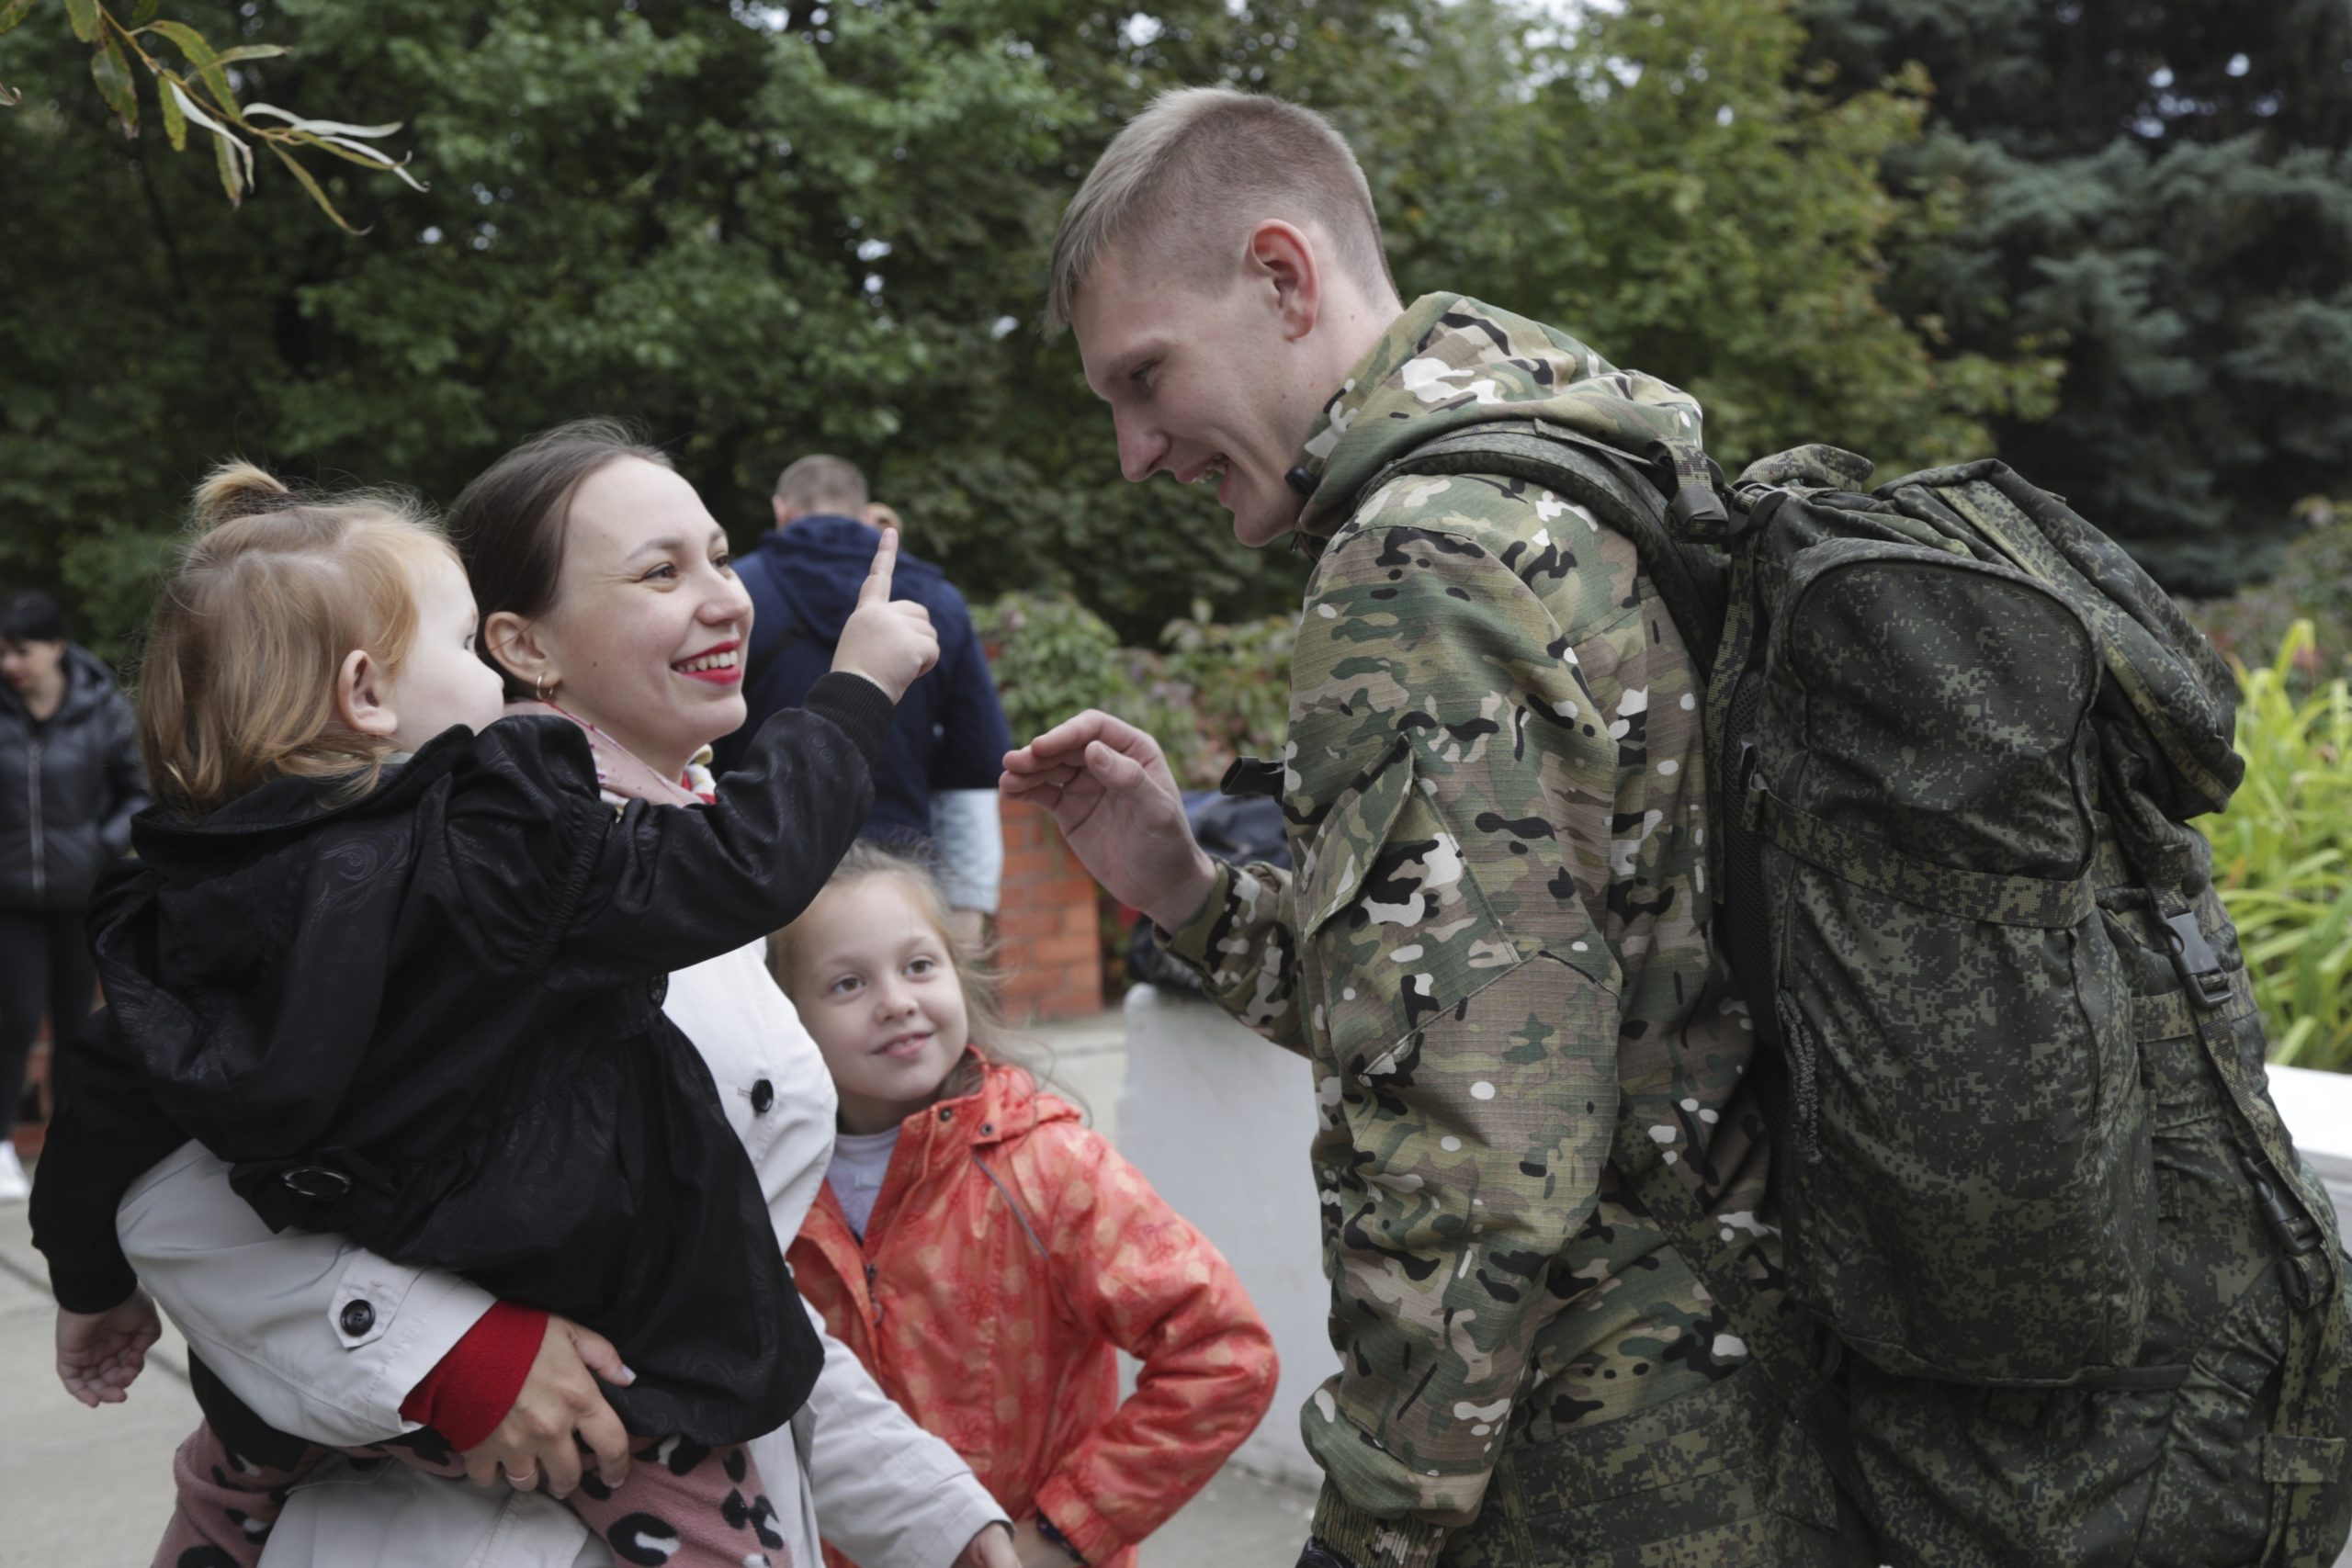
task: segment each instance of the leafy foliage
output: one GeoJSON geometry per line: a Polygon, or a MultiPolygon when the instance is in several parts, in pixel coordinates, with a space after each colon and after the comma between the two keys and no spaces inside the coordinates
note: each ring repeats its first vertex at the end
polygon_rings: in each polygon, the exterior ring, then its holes
{"type": "Polygon", "coordinates": [[[2297,621],[2308,624],[2312,635],[2299,642],[2289,677],[2298,696],[2334,674],[2352,674],[2352,513],[2344,504],[2314,499],[2297,509],[2301,529],[2284,547],[2278,570],[2267,581],[2248,586],[2228,599],[2189,605],[2192,617],[2226,656],[2261,660],[2283,644],[2297,621]]]}
{"type": "Polygon", "coordinates": [[[2352,14],[2337,0],[2156,0],[2128,6],[2019,0],[1804,0],[1813,51],[1845,92],[1865,96],[1888,76],[1921,65],[1936,86],[1928,135],[1889,157],[1894,180],[1951,221],[1907,237],[1890,296],[1915,321],[1933,317],[1955,347],[1999,355],[2063,343],[2066,368],[2055,413],[2040,421],[2020,408],[1996,419],[2001,456],[2128,543],[2177,592],[2218,595],[2271,570],[2294,503],[2308,494],[2352,491],[2352,387],[2335,370],[2352,353],[2352,14]]]}
{"type": "MultiPolygon", "coordinates": [[[[390,173],[415,190],[424,188],[399,160],[371,144],[401,130],[400,123],[367,125],[304,118],[268,103],[241,103],[236,80],[257,62],[281,58],[289,51],[284,45],[256,42],[218,51],[198,29],[182,21],[157,18],[158,0],[141,0],[128,25],[102,0],[65,0],[66,17],[73,38],[90,48],[90,75],[100,99],[128,139],[139,137],[141,115],[134,62],[152,78],[164,136],[174,152],[185,151],[191,124],[210,137],[218,177],[232,207],[254,188],[254,146],[258,143],[281,163],[304,191],[339,227],[350,228],[309,168],[293,155],[293,150],[314,150],[368,169],[390,173]]],[[[28,17],[34,0],[9,0],[0,6],[0,35],[9,31],[28,17]]],[[[0,108],[22,103],[21,90],[0,85],[0,108]]]]}
{"type": "Polygon", "coordinates": [[[2352,1071],[2352,679],[2338,676],[2299,698],[2294,672],[2313,635],[2310,622],[2298,622],[2267,666],[2237,666],[2242,691],[2236,746],[2247,763],[2246,775],[2226,813],[2202,823],[2214,847],[2214,879],[2238,931],[2278,1062],[2352,1071]]]}
{"type": "Polygon", "coordinates": [[[1280,92],[1328,110],[1363,153],[1406,292],[1453,287],[1560,321],[1610,357],[1687,382],[1716,403],[1712,432],[1727,459],[1822,433],[1920,458],[1983,446],[1982,421],[2037,407],[2044,362],[1943,354],[1932,321],[1902,319],[1877,303],[1878,247],[1934,215],[1876,177],[1920,113],[1910,88],[1834,105],[1786,77],[1800,40],[1780,0],[1669,0],[1544,38],[1505,0],[1172,0],[1142,12],[1093,0],[801,0],[769,6],[741,0],[178,0],[187,25],[232,48],[302,48],[232,66],[240,86],[280,103],[334,103],[362,125],[413,113],[412,146],[433,187],[416,192],[337,162],[319,184],[367,238],[334,232],[301,202],[257,199],[231,215],[194,160],[160,158],[153,116],[123,141],[65,28],[25,28],[0,41],[0,70],[35,96],[0,118],[0,166],[17,171],[0,222],[0,576],[62,589],[112,649],[135,624],[182,493],[210,461],[236,451],[295,474],[408,483],[440,502],[522,434],[589,411],[624,414],[669,445],[716,514],[749,539],[775,470],[810,449],[852,457],[907,519],[910,541],[974,594],[1075,592],[1136,646],[1204,599],[1213,616],[1239,622],[1295,606],[1303,570],[1292,556],[1243,550],[1206,496],[1166,483],[1126,484],[1070,344],[1036,335],[1046,244],[1063,202],[1120,123],[1163,86],[1216,81],[1280,92]]]}
{"type": "Polygon", "coordinates": [[[1069,595],[1005,594],[975,612],[1013,736],[1020,743],[1087,707],[1100,708],[1136,724],[1160,740],[1180,786],[1214,789],[1237,755],[1279,753],[1288,728],[1286,672],[1296,637],[1296,615],[1283,615],[1227,626],[1206,620],[1206,604],[1195,605],[1195,617],[1170,621],[1157,649],[1119,647],[1112,627],[1069,595]]]}

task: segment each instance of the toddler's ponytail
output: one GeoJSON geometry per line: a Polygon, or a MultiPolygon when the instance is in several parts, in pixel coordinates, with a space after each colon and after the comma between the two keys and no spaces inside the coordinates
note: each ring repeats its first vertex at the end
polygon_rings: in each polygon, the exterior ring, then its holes
{"type": "Polygon", "coordinates": [[[254,464],[233,460],[213,468],[191,496],[188,537],[156,602],[135,693],[141,745],[152,785],[163,804],[187,818],[204,816],[273,777],[348,777],[351,795],[373,787],[390,742],[351,730],[339,718],[334,697],[338,672],[351,651],[364,649],[385,669],[397,669],[415,628],[414,570],[424,555],[450,548],[427,513],[413,499],[397,493],[300,494],[254,464]]]}
{"type": "Polygon", "coordinates": [[[202,534],[234,519],[282,510],[294,502],[293,492],[284,482],[255,465],[243,459],[230,459],[216,466],[197,487],[190,501],[190,525],[193,530],[202,534]]]}

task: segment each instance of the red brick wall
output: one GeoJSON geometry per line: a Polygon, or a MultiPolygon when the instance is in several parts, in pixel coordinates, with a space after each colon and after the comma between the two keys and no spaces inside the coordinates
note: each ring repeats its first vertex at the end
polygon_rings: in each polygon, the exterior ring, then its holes
{"type": "Polygon", "coordinates": [[[1049,815],[1034,806],[1001,804],[1005,857],[996,933],[999,963],[1006,976],[1004,1002],[1013,1021],[1098,1012],[1103,1006],[1099,888],[1058,837],[1049,815]]]}

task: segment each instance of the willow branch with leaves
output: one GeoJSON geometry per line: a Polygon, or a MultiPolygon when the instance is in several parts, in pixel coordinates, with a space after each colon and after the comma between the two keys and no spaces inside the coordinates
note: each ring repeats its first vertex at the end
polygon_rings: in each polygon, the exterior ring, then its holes
{"type": "MultiPolygon", "coordinates": [[[[132,63],[143,66],[153,80],[164,133],[174,152],[186,151],[190,125],[209,135],[221,184],[232,206],[254,188],[254,146],[259,144],[279,160],[322,210],[346,231],[360,232],[342,216],[311,171],[294,155],[297,150],[316,150],[377,173],[389,174],[421,192],[426,187],[407,170],[408,157],[395,158],[371,143],[401,130],[401,122],[369,125],[306,118],[270,104],[239,102],[230,68],[239,63],[283,56],[289,51],[279,45],[244,45],[216,51],[195,27],[157,17],[162,0],[139,0],[127,24],[102,0],[62,0],[73,32],[92,50],[91,73],[98,92],[128,138],[138,136],[141,107],[132,63]],[[176,66],[156,57],[166,44],[180,63],[176,66]]],[[[23,22],[43,0],[0,0],[0,35],[23,22]]],[[[21,92],[0,83],[0,107],[21,103],[21,92]]]]}

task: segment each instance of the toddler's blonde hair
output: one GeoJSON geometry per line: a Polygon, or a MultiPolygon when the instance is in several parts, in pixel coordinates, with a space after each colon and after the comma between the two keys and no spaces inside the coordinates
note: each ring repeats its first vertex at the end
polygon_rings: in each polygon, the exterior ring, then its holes
{"type": "Polygon", "coordinates": [[[336,714],[334,693],[339,669],[351,651],[363,649],[387,671],[397,671],[416,628],[415,573],[434,551],[457,558],[430,516],[412,497],[384,491],[302,496],[250,462],[232,461],[217,467],[193,492],[188,538],[155,603],[135,694],[141,745],[152,785],[162,802],[187,818],[205,816],[273,777],[350,778],[346,799],[373,788],[391,742],[345,728],[336,714]]]}

